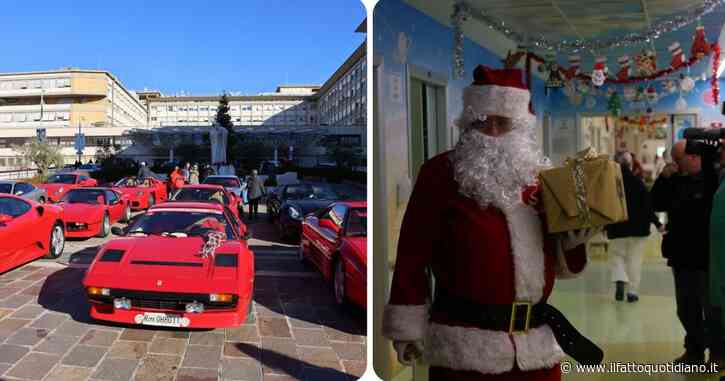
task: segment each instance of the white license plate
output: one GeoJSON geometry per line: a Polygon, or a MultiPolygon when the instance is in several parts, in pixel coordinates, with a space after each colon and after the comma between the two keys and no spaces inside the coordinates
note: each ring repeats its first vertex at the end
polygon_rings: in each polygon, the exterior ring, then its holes
{"type": "Polygon", "coordinates": [[[143,325],[163,326],[170,327],[187,327],[190,323],[189,319],[177,314],[155,313],[148,312],[143,314],[137,314],[135,317],[135,323],[143,325]]]}

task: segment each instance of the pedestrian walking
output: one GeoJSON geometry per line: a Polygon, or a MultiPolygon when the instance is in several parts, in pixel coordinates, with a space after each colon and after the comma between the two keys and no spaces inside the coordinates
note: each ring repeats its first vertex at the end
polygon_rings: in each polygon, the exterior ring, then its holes
{"type": "Polygon", "coordinates": [[[617,301],[623,301],[626,285],[627,287],[627,301],[631,303],[639,300],[639,287],[641,276],[642,257],[647,238],[650,234],[650,226],[653,222],[660,232],[664,232],[664,227],[655,214],[650,196],[642,180],[632,173],[633,162],[631,152],[621,151],[614,156],[615,161],[621,165],[625,194],[627,202],[629,219],[623,222],[606,226],[607,236],[610,240],[609,246],[611,257],[610,262],[612,281],[616,284],[615,297],[617,301]]]}
{"type": "Polygon", "coordinates": [[[190,184],[199,184],[199,169],[197,164],[194,164],[191,168],[190,172],[189,181],[190,184]]]}
{"type": "Polygon", "coordinates": [[[190,183],[190,178],[191,166],[189,162],[186,162],[183,169],[181,170],[181,174],[186,184],[190,183]]]}
{"type": "Polygon", "coordinates": [[[266,193],[263,182],[258,176],[257,170],[253,170],[247,182],[248,187],[249,207],[250,220],[256,220],[258,213],[258,207],[260,200],[266,193]]]}

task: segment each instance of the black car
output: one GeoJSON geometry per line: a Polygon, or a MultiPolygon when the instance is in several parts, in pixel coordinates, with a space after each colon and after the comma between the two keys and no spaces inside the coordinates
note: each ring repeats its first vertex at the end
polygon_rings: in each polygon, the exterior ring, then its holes
{"type": "Polygon", "coordinates": [[[300,236],[301,223],[305,215],[312,213],[325,207],[335,201],[343,199],[345,195],[342,195],[337,192],[328,184],[304,183],[288,185],[280,186],[275,193],[269,195],[266,204],[269,217],[277,226],[283,239],[298,240],[300,236]]]}

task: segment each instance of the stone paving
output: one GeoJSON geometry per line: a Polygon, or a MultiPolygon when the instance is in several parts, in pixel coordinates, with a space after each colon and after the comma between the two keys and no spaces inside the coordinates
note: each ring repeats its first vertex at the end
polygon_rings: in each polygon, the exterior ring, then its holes
{"type": "Polygon", "coordinates": [[[233,328],[209,330],[183,330],[117,325],[92,320],[88,314],[88,306],[81,283],[87,264],[104,240],[96,238],[68,243],[65,254],[58,262],[40,260],[0,275],[0,380],[107,380],[112,381],[135,380],[346,380],[360,378],[366,367],[365,311],[352,308],[343,310],[335,306],[330,286],[312,269],[295,261],[296,247],[273,242],[274,229],[264,221],[249,225],[256,238],[249,242],[255,251],[258,271],[272,275],[256,276],[253,315],[246,324],[233,328]]]}

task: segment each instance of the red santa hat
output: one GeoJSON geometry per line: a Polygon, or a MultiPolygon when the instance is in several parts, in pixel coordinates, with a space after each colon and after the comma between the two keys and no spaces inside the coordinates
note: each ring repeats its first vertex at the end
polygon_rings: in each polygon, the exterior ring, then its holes
{"type": "Polygon", "coordinates": [[[463,90],[463,116],[461,120],[461,127],[466,127],[475,120],[484,120],[486,116],[491,115],[506,117],[524,122],[532,122],[534,117],[529,110],[530,93],[523,81],[523,72],[519,69],[493,69],[479,64],[474,71],[474,83],[463,90]]]}

